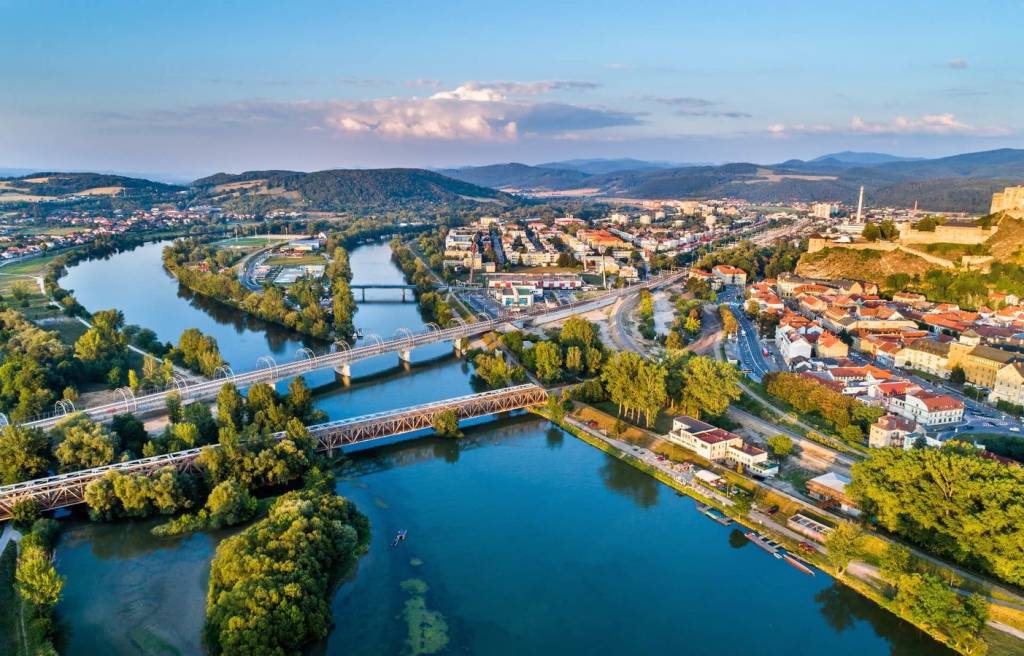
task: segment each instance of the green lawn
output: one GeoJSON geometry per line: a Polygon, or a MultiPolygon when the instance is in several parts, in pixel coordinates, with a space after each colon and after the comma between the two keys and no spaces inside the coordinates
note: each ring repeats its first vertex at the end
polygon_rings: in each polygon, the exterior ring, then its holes
{"type": "Polygon", "coordinates": [[[264,263],[269,266],[277,266],[290,267],[312,265],[327,265],[327,259],[320,255],[285,256],[283,255],[276,255],[268,258],[264,263]]]}
{"type": "Polygon", "coordinates": [[[27,235],[56,235],[61,236],[82,231],[86,228],[82,226],[25,226],[15,230],[16,234],[27,235]]]}
{"type": "Polygon", "coordinates": [[[213,245],[222,248],[234,247],[243,248],[261,247],[273,243],[277,243],[281,241],[280,239],[272,239],[265,237],[245,237],[237,239],[230,238],[214,242],[213,245]]]}
{"type": "Polygon", "coordinates": [[[36,276],[42,275],[45,269],[49,264],[57,255],[47,255],[11,263],[0,267],[0,273],[36,276]]]}

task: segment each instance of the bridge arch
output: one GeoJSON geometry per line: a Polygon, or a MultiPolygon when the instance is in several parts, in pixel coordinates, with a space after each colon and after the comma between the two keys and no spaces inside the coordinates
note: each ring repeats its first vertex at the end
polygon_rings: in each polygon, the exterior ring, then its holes
{"type": "Polygon", "coordinates": [[[133,390],[129,387],[119,387],[114,391],[120,393],[125,406],[125,412],[130,413],[136,412],[138,405],[136,397],[133,390]]]}
{"type": "Polygon", "coordinates": [[[188,398],[189,390],[189,385],[187,380],[182,374],[172,374],[172,382],[181,399],[183,402],[188,398]]]}
{"type": "Polygon", "coordinates": [[[57,415],[66,416],[77,411],[72,401],[65,399],[61,399],[56,401],[54,405],[55,410],[53,414],[57,415]]]}
{"type": "Polygon", "coordinates": [[[270,355],[264,355],[257,358],[257,363],[258,367],[267,369],[270,373],[272,377],[276,377],[277,367],[276,360],[270,355]]]}

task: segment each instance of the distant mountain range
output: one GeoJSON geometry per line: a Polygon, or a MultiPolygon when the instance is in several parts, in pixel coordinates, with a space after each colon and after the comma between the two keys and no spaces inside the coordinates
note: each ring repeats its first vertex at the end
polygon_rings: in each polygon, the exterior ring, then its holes
{"type": "Polygon", "coordinates": [[[629,158],[607,159],[575,159],[536,165],[543,168],[573,170],[590,175],[599,175],[623,171],[652,169],[675,168],[686,165],[678,162],[640,160],[629,158]]]}
{"type": "Polygon", "coordinates": [[[1024,180],[1024,149],[1001,149],[933,159],[904,158],[885,154],[844,152],[827,155],[809,161],[793,160],[771,165],[740,163],[711,166],[647,167],[593,174],[578,170],[516,164],[495,165],[445,170],[444,174],[469,182],[517,192],[579,192],[586,189],[592,195],[645,199],[662,198],[681,199],[692,198],[735,197],[757,202],[780,201],[829,201],[854,202],[860,186],[864,186],[870,203],[911,207],[917,201],[922,209],[941,211],[984,211],[989,205],[992,192],[1024,180]]]}
{"type": "Polygon", "coordinates": [[[513,163],[430,171],[422,169],[341,169],[308,173],[277,170],[212,175],[181,186],[122,176],[91,173],[36,173],[5,179],[0,186],[0,208],[75,194],[88,206],[182,200],[216,203],[235,210],[260,211],[282,208],[336,211],[490,203],[516,203],[512,193],[561,192],[575,196],[663,199],[740,198],[755,202],[840,201],[852,205],[862,184],[870,205],[912,206],[917,201],[922,209],[937,211],[986,211],[993,192],[1024,181],[1024,149],[1001,149],[933,159],[904,158],[880,153],[837,152],[810,160],[790,160],[777,164],[682,165],[630,159],[572,160],[535,166],[513,163]]]}
{"type": "Polygon", "coordinates": [[[871,165],[902,161],[917,161],[925,158],[909,157],[903,157],[883,153],[867,152],[841,151],[843,152],[833,153],[817,157],[811,162],[835,162],[853,165],[871,165]]]}

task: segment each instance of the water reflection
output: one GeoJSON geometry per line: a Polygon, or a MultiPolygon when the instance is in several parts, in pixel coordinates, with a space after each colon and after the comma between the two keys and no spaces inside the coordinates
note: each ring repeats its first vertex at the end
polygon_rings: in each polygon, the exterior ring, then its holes
{"type": "MultiPolygon", "coordinates": [[[[238,335],[247,332],[261,332],[265,334],[268,347],[273,353],[283,353],[290,347],[294,348],[297,341],[303,346],[311,348],[318,353],[324,352],[330,347],[330,342],[294,332],[278,324],[261,320],[217,301],[206,296],[196,294],[184,286],[178,285],[177,296],[187,301],[191,307],[206,314],[219,324],[233,328],[238,335]]],[[[237,366],[248,364],[255,364],[238,362],[237,366]]]]}
{"type": "Polygon", "coordinates": [[[746,547],[751,544],[742,531],[738,529],[734,529],[729,533],[728,540],[729,546],[734,549],[740,549],[746,547]]]}
{"type": "Polygon", "coordinates": [[[606,488],[633,500],[637,506],[643,509],[650,509],[657,505],[660,485],[657,480],[632,467],[612,459],[608,459],[598,470],[600,477],[606,488]]]}
{"type": "Polygon", "coordinates": [[[549,448],[553,450],[562,448],[563,444],[564,444],[565,434],[562,430],[552,425],[545,433],[546,443],[549,448]]]}
{"type": "Polygon", "coordinates": [[[814,597],[822,616],[830,627],[839,634],[852,629],[862,622],[868,622],[876,635],[891,643],[891,656],[947,656],[955,653],[908,624],[895,615],[880,608],[873,602],[837,581],[833,581],[832,585],[819,591],[814,597]]]}

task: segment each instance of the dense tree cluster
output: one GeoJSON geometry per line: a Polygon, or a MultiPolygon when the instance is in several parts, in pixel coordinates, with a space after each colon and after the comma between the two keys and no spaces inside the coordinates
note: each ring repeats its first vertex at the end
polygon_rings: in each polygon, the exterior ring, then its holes
{"type": "Polygon", "coordinates": [[[42,431],[17,425],[9,425],[0,430],[0,485],[8,485],[43,476],[49,467],[49,442],[42,431]]]}
{"type": "Polygon", "coordinates": [[[651,293],[648,289],[641,289],[639,296],[639,303],[638,314],[639,322],[638,329],[641,335],[646,339],[652,340],[657,337],[654,320],[654,308],[653,297],[651,293]]]}
{"type": "Polygon", "coordinates": [[[524,383],[527,375],[521,366],[509,362],[501,351],[496,351],[492,353],[480,353],[473,358],[474,370],[475,375],[479,377],[491,388],[500,388],[524,383]]]}
{"type": "Polygon", "coordinates": [[[740,399],[739,373],[734,366],[707,356],[677,355],[666,358],[662,363],[667,372],[666,382],[666,394],[671,407],[696,418],[705,417],[719,417],[725,413],[730,402],[740,399]]]}
{"type": "Polygon", "coordinates": [[[702,328],[701,313],[703,302],[700,298],[688,298],[681,296],[675,300],[675,308],[676,316],[665,339],[665,348],[672,350],[678,350],[683,348],[699,334],[702,328]]]}
{"type": "Polygon", "coordinates": [[[53,563],[52,552],[59,529],[58,523],[51,519],[38,519],[32,525],[31,531],[23,536],[18,547],[18,556],[15,572],[15,587],[24,604],[19,620],[32,638],[32,643],[36,645],[38,654],[57,654],[52,642],[56,629],[53,619],[53,607],[60,601],[66,578],[58,573],[53,563]]]}
{"type": "Polygon", "coordinates": [[[719,311],[723,333],[727,336],[732,336],[737,334],[739,329],[738,321],[729,306],[725,304],[719,305],[719,311]]]}
{"type": "Polygon", "coordinates": [[[666,385],[667,369],[659,364],[645,360],[631,350],[612,354],[604,365],[601,376],[602,380],[611,400],[618,405],[620,415],[625,413],[627,417],[633,416],[638,417],[643,416],[648,427],[652,426],[657,414],[667,401],[666,385]]]}
{"type": "Polygon", "coordinates": [[[153,474],[110,472],[86,485],[85,498],[91,518],[95,520],[110,520],[123,517],[140,518],[148,517],[154,514],[169,515],[191,507],[198,496],[194,478],[179,472],[173,467],[166,467],[153,474]]]}
{"type": "Polygon", "coordinates": [[[11,422],[25,421],[44,412],[59,395],[58,391],[79,378],[78,366],[71,352],[60,340],[56,332],[43,330],[28,321],[14,309],[1,309],[0,314],[0,409],[7,413],[11,422]]]}
{"type": "Polygon", "coordinates": [[[721,263],[744,269],[754,279],[773,278],[784,272],[794,271],[803,249],[787,241],[778,241],[770,246],[762,247],[750,241],[743,241],[730,248],[714,250],[700,259],[697,266],[702,269],[709,269],[721,263]]]}
{"type": "Polygon", "coordinates": [[[997,260],[992,262],[988,271],[943,269],[939,268],[929,270],[923,274],[894,273],[886,277],[881,285],[883,290],[890,293],[905,290],[923,293],[930,301],[954,303],[964,308],[975,308],[993,303],[988,297],[991,290],[1018,295],[1024,295],[1024,258],[1017,261],[1009,261],[997,260]]]}
{"type": "Polygon", "coordinates": [[[573,378],[598,375],[605,357],[604,347],[593,324],[581,317],[574,316],[569,318],[558,332],[544,339],[528,344],[526,335],[518,331],[507,333],[501,336],[502,344],[529,370],[547,384],[573,378]]]}
{"type": "Polygon", "coordinates": [[[887,219],[878,224],[868,221],[862,231],[862,237],[869,241],[877,241],[880,239],[887,241],[891,241],[899,237],[899,231],[894,222],[887,219]]]}
{"type": "Polygon", "coordinates": [[[208,246],[195,239],[185,239],[176,241],[164,249],[163,258],[164,265],[182,285],[195,292],[236,308],[263,320],[279,324],[294,330],[320,338],[330,337],[328,317],[317,294],[303,294],[301,304],[292,305],[281,290],[272,285],[261,292],[254,292],[247,289],[230,269],[222,267],[215,256],[211,257],[208,246]]]}
{"type": "Polygon", "coordinates": [[[357,306],[350,286],[353,276],[348,253],[340,244],[333,249],[331,261],[327,269],[326,274],[331,286],[332,304],[332,319],[336,336],[340,339],[351,341],[355,332],[354,323],[354,316],[357,311],[357,306]]]}
{"type": "Polygon", "coordinates": [[[211,565],[204,639],[212,654],[299,654],[305,646],[326,636],[332,624],[329,596],[334,584],[365,550],[369,539],[368,523],[351,502],[334,494],[325,484],[284,494],[273,503],[266,517],[238,534],[221,542],[211,565]]]}
{"type": "Polygon", "coordinates": [[[1017,586],[1024,582],[1024,470],[982,458],[973,446],[958,442],[950,442],[940,449],[884,449],[873,452],[872,457],[853,466],[852,482],[848,489],[863,511],[881,526],[922,546],[934,553],[996,576],[1017,586]]]}
{"type": "MultiPolygon", "coordinates": [[[[169,399],[169,424],[163,432],[148,439],[141,422],[130,415],[116,416],[109,430],[77,414],[54,430],[55,455],[62,471],[109,464],[117,459],[122,444],[126,450],[120,457],[148,456],[217,443],[218,448],[204,450],[196,460],[198,472],[185,474],[169,468],[150,476],[112,472],[88,485],[85,495],[91,518],[100,520],[176,513],[206,501],[205,507],[195,516],[182,518],[167,534],[209,526],[224,526],[250,515],[252,503],[248,490],[289,484],[295,481],[315,463],[315,446],[305,426],[324,417],[312,404],[312,395],[300,376],[291,381],[288,394],[282,396],[264,382],[251,387],[246,398],[231,384],[225,384],[218,395],[216,420],[205,403],[182,405],[174,398],[169,399]]],[[[16,476],[30,466],[41,466],[38,454],[33,461],[9,466],[16,476]]],[[[16,437],[3,438],[34,444],[39,440],[28,434],[16,437]]]]}
{"type": "Polygon", "coordinates": [[[217,529],[237,525],[251,520],[258,512],[259,502],[244,485],[233,479],[227,479],[216,485],[211,491],[203,508],[194,514],[184,514],[154,528],[151,533],[160,536],[168,536],[208,529],[217,529]]]}
{"type": "Polygon", "coordinates": [[[76,414],[59,423],[53,430],[54,455],[60,471],[65,472],[97,467],[112,463],[120,452],[119,438],[102,425],[98,424],[82,414],[76,414]]]}
{"type": "Polygon", "coordinates": [[[204,335],[197,328],[189,328],[182,332],[177,346],[171,353],[171,357],[186,367],[209,378],[214,377],[217,371],[224,363],[216,340],[211,336],[204,335]]]}
{"type": "Polygon", "coordinates": [[[443,437],[462,437],[463,435],[459,427],[458,416],[455,410],[449,409],[437,413],[432,419],[432,427],[436,435],[443,437]]]}
{"type": "Polygon", "coordinates": [[[881,408],[864,404],[826,386],[812,377],[786,372],[772,372],[765,377],[764,384],[768,393],[792,406],[796,412],[806,415],[817,415],[829,423],[843,440],[853,444],[863,442],[869,428],[884,412],[881,408]]]}
{"type": "Polygon", "coordinates": [[[432,273],[400,239],[396,237],[390,244],[392,251],[392,258],[403,272],[407,281],[411,284],[416,286],[416,293],[422,312],[427,319],[441,326],[447,326],[455,316],[454,311],[443,295],[433,290],[436,281],[432,273]]]}

